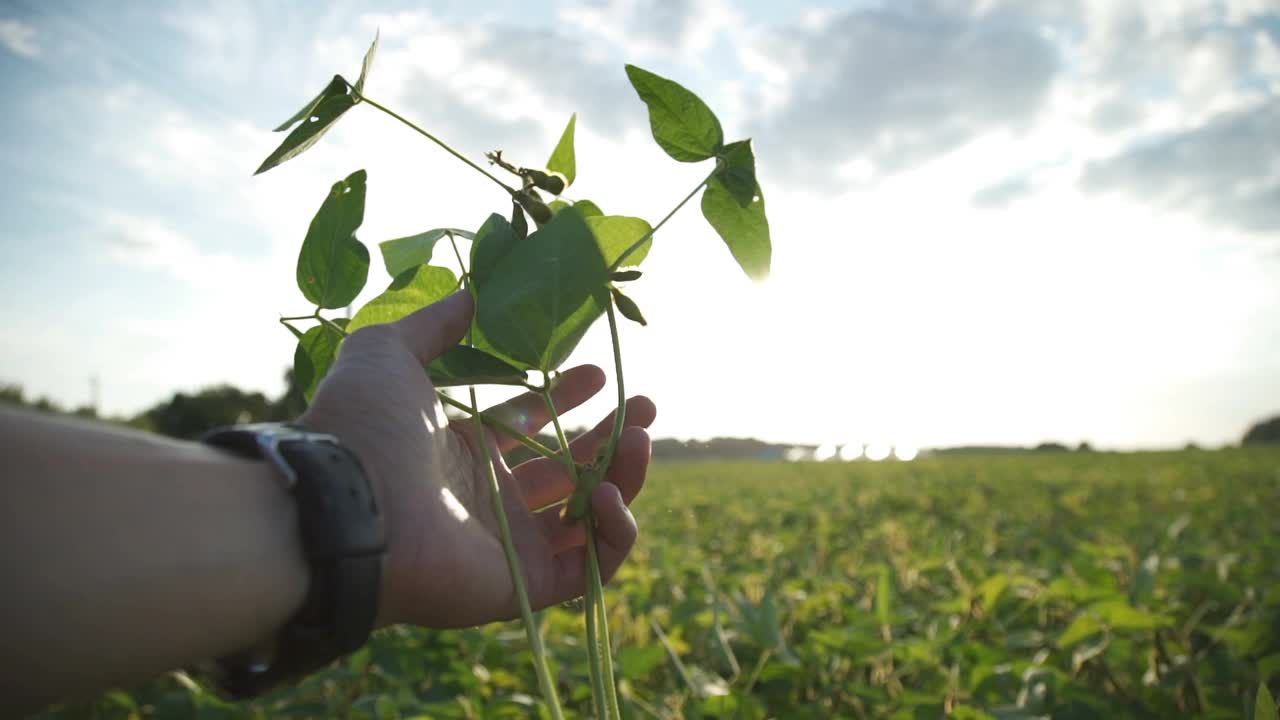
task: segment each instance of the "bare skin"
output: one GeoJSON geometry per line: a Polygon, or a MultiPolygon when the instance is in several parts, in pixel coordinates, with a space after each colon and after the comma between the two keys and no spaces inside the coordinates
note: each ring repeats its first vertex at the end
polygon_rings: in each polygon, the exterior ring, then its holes
{"type": "MultiPolygon", "coordinates": [[[[307,580],[294,505],[266,463],[239,459],[196,443],[173,441],[110,426],[0,409],[0,456],[6,459],[0,493],[0,570],[7,584],[0,605],[0,716],[30,712],[54,702],[141,682],[159,673],[241,649],[271,635],[301,604],[307,580]]],[[[514,618],[519,612],[498,533],[481,450],[473,422],[447,422],[421,365],[460,341],[473,313],[471,297],[461,292],[390,325],[365,328],[352,335],[300,423],[311,429],[334,434],[361,456],[387,520],[388,544],[379,624],[408,623],[438,628],[467,626],[514,618]]],[[[557,510],[533,511],[566,498],[573,488],[562,463],[539,458],[512,469],[498,464],[504,504],[535,609],[580,596],[585,590],[583,530],[562,521],[557,510]]],[[[593,495],[602,573],[611,578],[635,542],[638,530],[627,506],[643,486],[651,448],[646,428],[657,412],[649,400],[639,396],[628,401],[627,423],[608,478],[593,495]]],[[[564,412],[592,397],[605,384],[601,369],[585,366],[566,371],[553,394],[564,412]]],[[[492,409],[514,427],[532,433],[550,421],[540,396],[528,393],[492,409]]],[[[588,460],[607,439],[612,421],[608,418],[574,442],[574,456],[588,460]]],[[[515,441],[487,433],[496,450],[509,450],[515,441]]]]}

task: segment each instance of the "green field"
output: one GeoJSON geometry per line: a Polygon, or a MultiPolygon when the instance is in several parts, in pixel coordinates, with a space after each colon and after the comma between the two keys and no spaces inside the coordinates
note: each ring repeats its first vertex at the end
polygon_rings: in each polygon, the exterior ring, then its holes
{"type": "MultiPolygon", "coordinates": [[[[638,548],[609,591],[611,618],[627,715],[636,718],[936,718],[1249,717],[1260,677],[1280,685],[1280,449],[1150,454],[1069,453],[923,459],[908,463],[656,465],[635,509],[643,533],[638,548]]],[[[447,633],[390,628],[348,662],[250,706],[225,705],[176,678],[63,711],[74,717],[406,717],[474,718],[538,716],[536,684],[523,632],[514,624],[447,633]]],[[[545,637],[559,672],[562,694],[578,714],[590,708],[581,618],[558,608],[543,614],[545,637]]]]}

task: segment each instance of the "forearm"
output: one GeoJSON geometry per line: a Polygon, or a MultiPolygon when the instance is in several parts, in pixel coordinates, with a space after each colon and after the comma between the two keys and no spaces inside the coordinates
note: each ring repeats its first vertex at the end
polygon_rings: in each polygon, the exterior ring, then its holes
{"type": "Polygon", "coordinates": [[[0,710],[30,711],[57,700],[141,681],[167,670],[241,649],[276,631],[302,602],[308,579],[293,502],[267,464],[238,459],[196,443],[179,442],[105,426],[0,409],[0,455],[5,467],[0,487],[0,574],[5,584],[0,611],[0,710]]]}

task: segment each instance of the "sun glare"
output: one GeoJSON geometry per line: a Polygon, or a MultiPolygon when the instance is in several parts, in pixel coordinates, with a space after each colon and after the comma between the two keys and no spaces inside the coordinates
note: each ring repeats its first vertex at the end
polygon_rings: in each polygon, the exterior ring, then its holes
{"type": "Polygon", "coordinates": [[[837,447],[833,444],[821,444],[814,452],[813,459],[820,462],[824,462],[835,458],[838,452],[837,447]]]}
{"type": "Polygon", "coordinates": [[[919,453],[918,449],[912,446],[906,445],[902,445],[900,446],[895,446],[893,453],[898,460],[905,461],[910,461],[915,459],[919,453]]]}
{"type": "Polygon", "coordinates": [[[842,461],[852,461],[857,460],[863,456],[863,447],[861,443],[847,443],[840,448],[839,456],[842,461]]]}
{"type": "Polygon", "coordinates": [[[865,455],[868,460],[875,461],[881,461],[886,459],[890,456],[892,449],[889,445],[880,443],[873,443],[866,446],[865,455]]]}

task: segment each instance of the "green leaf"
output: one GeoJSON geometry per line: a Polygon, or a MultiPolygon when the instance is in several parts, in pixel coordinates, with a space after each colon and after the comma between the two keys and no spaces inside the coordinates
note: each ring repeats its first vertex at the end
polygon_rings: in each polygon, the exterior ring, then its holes
{"type": "Polygon", "coordinates": [[[981,605],[983,612],[989,615],[995,608],[997,603],[1011,583],[1011,579],[1007,574],[1001,573],[989,577],[981,583],[977,589],[977,593],[981,596],[981,605]]]}
{"type": "Polygon", "coordinates": [[[663,664],[666,658],[664,649],[659,643],[646,644],[625,646],[618,651],[617,664],[620,675],[634,680],[645,678],[663,664]]]}
{"type": "Polygon", "coordinates": [[[1280,712],[1266,684],[1262,682],[1259,686],[1255,701],[1254,720],[1280,720],[1280,712]]]}
{"type": "Polygon", "coordinates": [[[616,282],[628,282],[637,280],[642,276],[642,272],[638,270],[627,270],[623,271],[616,271],[610,274],[611,281],[616,282]]]}
{"type": "Polygon", "coordinates": [[[512,247],[491,269],[477,276],[478,265],[473,257],[473,277],[476,283],[476,323],[487,339],[501,354],[545,371],[551,371],[564,361],[590,325],[602,311],[602,305],[594,295],[602,291],[607,281],[607,268],[591,230],[577,213],[561,212],[549,223],[512,247]]]}
{"type": "MultiPolygon", "coordinates": [[[[295,350],[294,361],[294,380],[302,391],[307,401],[311,401],[317,388],[335,361],[339,345],[344,337],[327,324],[321,324],[309,329],[301,338],[295,350]]],[[[344,318],[332,321],[340,327],[345,327],[348,321],[344,318]]]]}
{"type": "Polygon", "coordinates": [[[614,303],[621,314],[627,319],[637,323],[643,326],[647,326],[647,322],[636,303],[616,288],[611,288],[611,293],[614,303]]]}
{"type": "Polygon", "coordinates": [[[321,102],[327,98],[346,94],[348,88],[345,81],[340,75],[335,75],[328,85],[311,101],[278,127],[274,128],[273,132],[281,132],[290,128],[301,120],[309,116],[321,102]]]}
{"type": "Polygon", "coordinates": [[[743,140],[726,145],[719,154],[722,161],[716,172],[716,176],[725,188],[730,192],[741,207],[746,208],[753,202],[759,190],[755,167],[755,160],[750,140],[743,140]]]}
{"type": "Polygon", "coordinates": [[[359,170],[334,185],[310,225],[299,255],[297,270],[297,284],[307,299],[322,308],[341,308],[351,303],[363,288],[367,278],[370,259],[367,248],[353,236],[363,220],[366,190],[366,171],[359,170]]]}
{"type": "Polygon", "coordinates": [[[586,218],[605,215],[600,207],[590,200],[579,200],[574,203],[573,207],[577,210],[582,217],[586,218]]]}
{"type": "Polygon", "coordinates": [[[574,140],[576,120],[576,112],[571,117],[559,141],[547,162],[546,168],[553,172],[558,172],[565,176],[566,186],[572,185],[576,177],[576,159],[574,145],[574,140]]]}
{"type": "Polygon", "coordinates": [[[1150,630],[1171,625],[1173,621],[1170,617],[1131,607],[1124,601],[1119,600],[1098,603],[1090,607],[1090,611],[1097,614],[1103,622],[1115,630],[1150,630]]]}
{"type": "MultiPolygon", "coordinates": [[[[624,216],[593,216],[584,218],[587,225],[595,236],[607,266],[611,266],[630,246],[652,230],[649,223],[639,218],[624,216]]],[[[652,237],[650,237],[625,259],[626,266],[638,266],[645,259],[652,245],[652,237]]]]}
{"type": "Polygon", "coordinates": [[[1077,615],[1056,642],[1057,648],[1067,648],[1082,640],[1095,634],[1103,629],[1102,623],[1093,615],[1086,610],[1077,615]]]}
{"type": "Polygon", "coordinates": [[[1065,648],[1100,631],[1105,627],[1118,631],[1143,631],[1166,627],[1172,624],[1172,618],[1131,607],[1124,600],[1110,600],[1095,603],[1077,614],[1070,625],[1058,639],[1056,644],[1060,648],[1065,648]]]}
{"type": "Polygon", "coordinates": [[[283,322],[282,320],[282,324],[294,335],[295,339],[300,340],[304,337],[304,333],[296,328],[288,322],[283,322]]]}
{"type": "Polygon", "coordinates": [[[711,177],[701,201],[703,215],[721,237],[740,266],[753,281],[766,280],[770,270],[771,252],[770,232],[762,192],[745,208],[740,206],[734,196],[718,177],[711,177]]]}
{"type": "Polygon", "coordinates": [[[527,381],[526,372],[494,356],[473,347],[461,345],[450,349],[428,365],[428,372],[435,386],[440,387],[487,384],[512,385],[521,385],[527,381]]]}
{"type": "Polygon", "coordinates": [[[581,217],[586,218],[604,215],[603,211],[593,202],[589,200],[579,200],[571,204],[562,200],[555,200],[548,204],[554,214],[567,207],[572,207],[576,209],[581,217]]]}
{"type": "Polygon", "coordinates": [[[361,73],[354,86],[356,94],[363,94],[363,89],[375,57],[379,44],[380,30],[375,32],[375,38],[369,49],[366,53],[363,60],[361,73]]]}
{"type": "Polygon", "coordinates": [[[471,232],[454,228],[437,228],[418,234],[386,241],[379,244],[388,275],[394,277],[415,266],[429,263],[436,243],[442,238],[450,234],[470,239],[476,237],[471,232]]]}
{"type": "MultiPolygon", "coordinates": [[[[471,243],[471,284],[472,290],[486,283],[498,264],[517,243],[526,239],[516,236],[516,229],[501,215],[494,213],[480,227],[471,243]]],[[[507,356],[491,343],[478,322],[471,322],[471,345],[512,364],[526,368],[532,368],[531,364],[507,356]]]]}
{"type": "Polygon", "coordinates": [[[469,271],[474,285],[484,285],[498,264],[518,242],[512,224],[500,215],[495,213],[490,215],[474,236],[471,251],[469,271]]]}
{"type": "MultiPolygon", "coordinates": [[[[302,153],[314,145],[346,111],[355,105],[355,98],[347,92],[346,83],[340,76],[336,76],[313,104],[304,108],[305,112],[295,116],[302,120],[301,124],[294,128],[277,149],[269,155],[254,173],[260,174],[302,153]]],[[[281,129],[297,121],[291,118],[281,129]]]]}
{"type": "Polygon", "coordinates": [[[418,265],[398,275],[384,292],[371,300],[356,313],[347,329],[349,333],[366,326],[392,322],[446,297],[458,288],[457,278],[452,271],[446,268],[427,265],[418,265]]]}
{"type": "Polygon", "coordinates": [[[697,95],[675,82],[632,65],[626,65],[626,74],[641,99],[648,106],[651,129],[654,139],[665,152],[675,160],[683,162],[698,162],[713,157],[723,144],[724,136],[719,121],[711,110],[697,95]]]}

